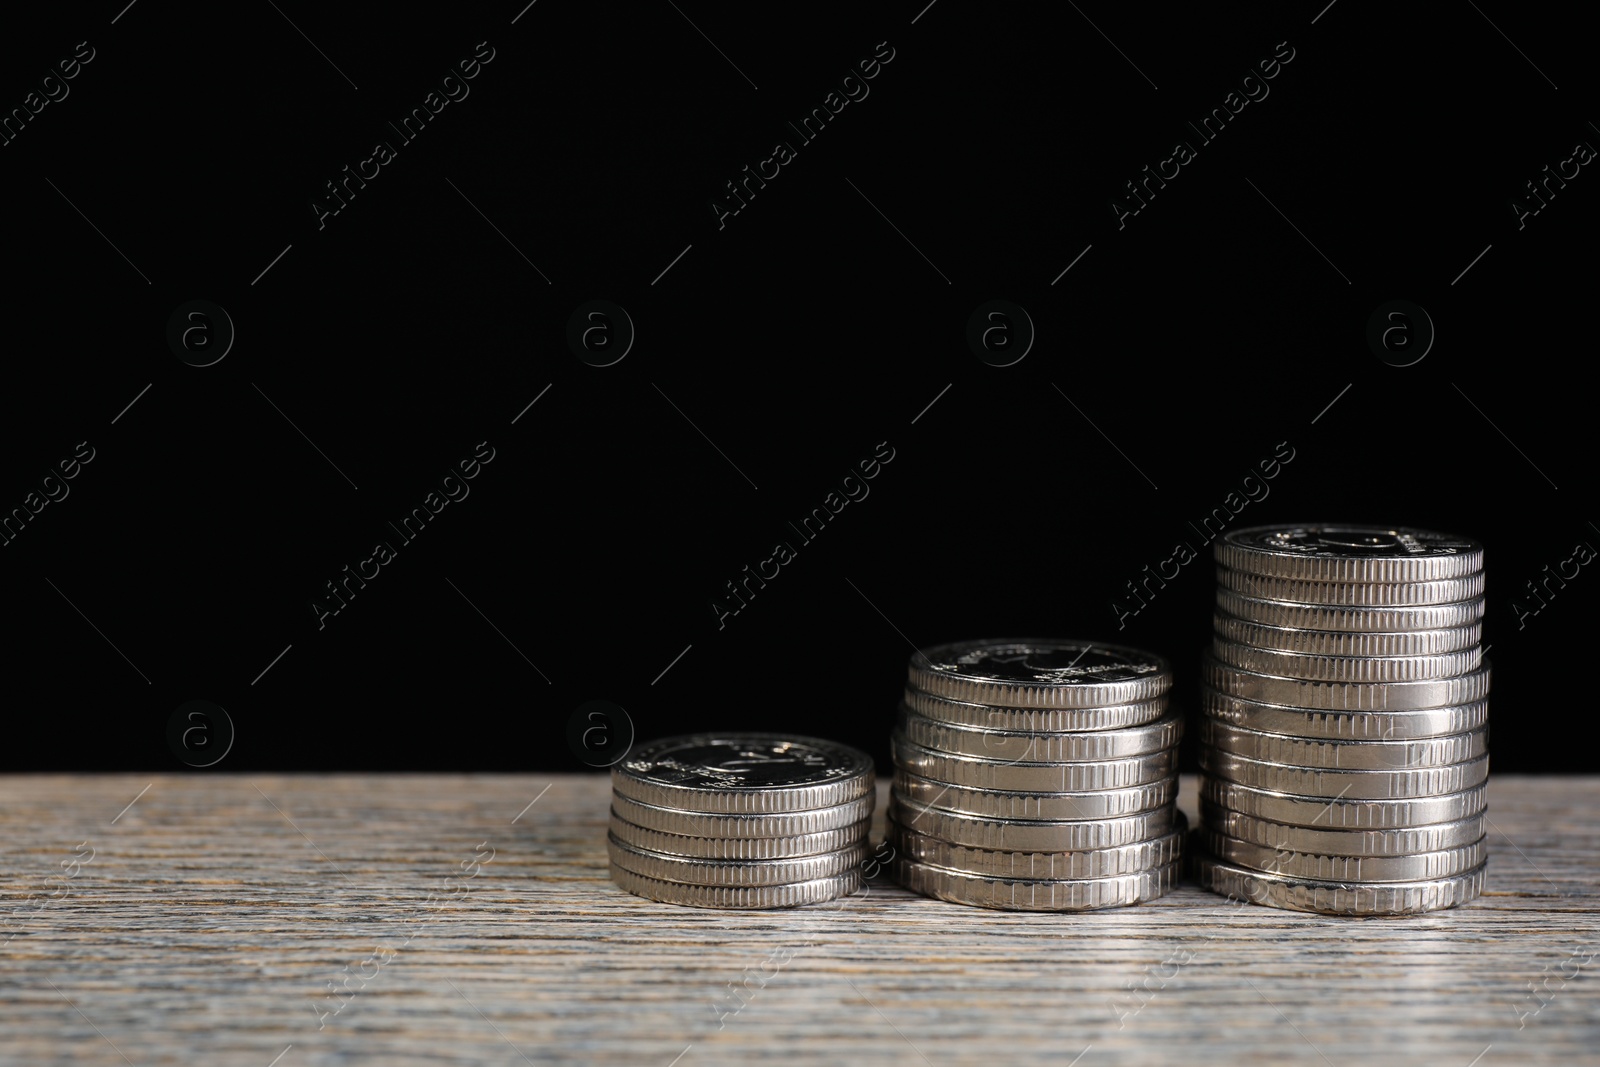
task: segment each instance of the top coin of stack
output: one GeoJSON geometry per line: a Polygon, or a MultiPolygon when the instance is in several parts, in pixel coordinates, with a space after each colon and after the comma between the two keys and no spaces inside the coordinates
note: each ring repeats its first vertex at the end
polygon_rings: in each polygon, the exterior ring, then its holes
{"type": "Polygon", "coordinates": [[[1415,529],[1324,524],[1239,529],[1225,535],[1214,545],[1219,581],[1213,650],[1205,659],[1201,725],[1202,825],[1195,833],[1194,859],[1202,885],[1227,895],[1285,908],[1339,914],[1403,914],[1456,906],[1479,895],[1484,879],[1488,668],[1479,647],[1484,606],[1483,546],[1469,539],[1415,529]]]}
{"type": "Polygon", "coordinates": [[[659,740],[638,748],[612,768],[613,794],[608,843],[612,879],[623,889],[658,901],[706,907],[768,908],[817,903],[855,892],[860,886],[875,798],[873,762],[864,752],[823,740],[763,733],[693,735],[659,740]]]}
{"type": "Polygon", "coordinates": [[[1129,904],[1158,897],[1171,888],[1179,871],[1183,825],[1175,810],[1176,750],[1183,722],[1167,705],[1172,673],[1164,659],[1134,649],[1069,640],[990,640],[940,646],[914,654],[893,743],[896,775],[889,814],[896,877],[908,889],[952,902],[1016,910],[1080,910],[1129,904]]]}

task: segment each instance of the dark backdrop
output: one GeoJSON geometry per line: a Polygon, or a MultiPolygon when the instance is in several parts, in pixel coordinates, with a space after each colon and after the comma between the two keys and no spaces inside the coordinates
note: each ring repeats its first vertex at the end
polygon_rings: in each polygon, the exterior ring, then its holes
{"type": "MultiPolygon", "coordinates": [[[[1412,8],[1356,3],[1190,5],[778,5],[503,3],[392,10],[113,1],[7,20],[0,105],[25,109],[0,149],[8,271],[1,508],[37,507],[0,548],[12,770],[184,769],[167,739],[174,711],[196,699],[224,709],[237,734],[216,769],[582,769],[567,727],[588,700],[622,707],[641,738],[702,729],[769,729],[834,737],[887,758],[887,738],[911,648],[979,636],[1058,635],[1134,644],[1169,656],[1192,708],[1215,580],[1196,525],[1276,451],[1294,455],[1229,524],[1316,520],[1395,522],[1468,534],[1486,544],[1496,770],[1591,770],[1589,748],[1560,738],[1591,717],[1596,578],[1574,558],[1535,614],[1524,586],[1600,540],[1592,488],[1595,184],[1573,146],[1599,143],[1588,49],[1575,26],[1502,5],[1412,8]],[[1368,317],[1393,299],[1423,307],[1438,337],[1420,363],[1394,367],[1367,344],[1368,317]],[[599,368],[574,355],[568,321],[590,299],[624,307],[636,336],[622,361],[599,368]],[[968,318],[991,299],[1024,308],[1035,335],[1020,363],[994,367],[968,345],[968,318]],[[195,299],[224,308],[236,336],[219,363],[191,366],[168,341],[168,321],[195,299]],[[809,544],[789,529],[874,451],[892,456],[809,544]],[[875,74],[809,144],[790,128],[862,61],[893,53],[875,74]],[[484,462],[409,544],[388,529],[475,452],[484,462]],[[493,51],[408,144],[392,127],[473,54],[493,51]],[[721,224],[712,202],[782,140],[796,154],[721,224]],[[1113,604],[1182,541],[1203,552],[1132,613],[1113,604]],[[1192,128],[1264,61],[1274,74],[1208,143],[1192,128]],[[735,615],[714,606],[745,566],[778,571],[735,615]],[[325,185],[348,167],[378,172],[335,213],[325,185]],[[326,587],[346,566],[377,572],[336,611],[326,587]],[[1124,187],[1147,167],[1178,173],[1139,207],[1124,187]],[[1576,176],[1548,184],[1543,210],[1524,190],[1548,166],[1576,176]],[[62,61],[93,49],[69,82],[41,82],[62,61]],[[795,557],[763,565],[781,539],[795,557]],[[1194,158],[1163,165],[1183,139],[1194,158]],[[395,558],[364,565],[384,539],[395,558]]],[[[183,352],[215,354],[227,330],[207,306],[183,352]]],[[[1028,329],[1012,310],[990,348],[1016,354],[1028,329]]],[[[627,331],[613,310],[590,345],[615,354],[627,331]]],[[[1427,325],[1398,321],[1416,346],[1427,325]]]]}

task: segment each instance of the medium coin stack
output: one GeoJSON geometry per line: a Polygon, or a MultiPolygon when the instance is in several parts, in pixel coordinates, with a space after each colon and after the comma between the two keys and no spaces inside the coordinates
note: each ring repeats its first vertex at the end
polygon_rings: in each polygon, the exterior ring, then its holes
{"type": "Polygon", "coordinates": [[[1167,707],[1172,675],[1166,660],[1135,649],[1070,640],[990,640],[947,645],[919,651],[910,660],[907,686],[892,742],[896,771],[888,815],[895,876],[909,890],[951,902],[1011,910],[1066,911],[1111,907],[1155,899],[1172,888],[1180,872],[1184,819],[1176,810],[1176,747],[1182,732],[1181,716],[1167,707]]]}
{"type": "Polygon", "coordinates": [[[658,740],[638,748],[612,768],[613,794],[608,841],[611,877],[623,890],[661,902],[716,908],[774,908],[816,903],[851,893],[860,887],[876,793],[873,760],[863,752],[824,740],[762,733],[692,735],[658,740]]]}
{"type": "Polygon", "coordinates": [[[1488,667],[1480,648],[1484,582],[1482,545],[1468,539],[1414,529],[1327,524],[1246,528],[1228,533],[1214,545],[1219,580],[1213,651],[1205,658],[1200,729],[1202,778],[1200,814],[1191,853],[1200,883],[1219,893],[1277,907],[1334,914],[1387,915],[1422,912],[1464,904],[1481,893],[1485,867],[1488,667]]]}

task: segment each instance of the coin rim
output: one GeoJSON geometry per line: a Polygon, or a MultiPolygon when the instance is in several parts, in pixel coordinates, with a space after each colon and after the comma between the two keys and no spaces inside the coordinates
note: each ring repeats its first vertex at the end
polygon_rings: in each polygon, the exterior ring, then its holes
{"type": "Polygon", "coordinates": [[[1394,658],[1443,654],[1467,650],[1481,642],[1482,622],[1478,621],[1455,627],[1384,631],[1343,631],[1281,626],[1233,616],[1219,608],[1213,618],[1213,635],[1233,643],[1268,650],[1328,657],[1394,658]],[[1409,642],[1419,650],[1402,652],[1373,650],[1380,645],[1404,645],[1409,642]]]}
{"type": "Polygon", "coordinates": [[[658,831],[629,822],[613,811],[607,831],[634,848],[687,858],[727,861],[798,858],[832,852],[870,835],[871,815],[855,823],[832,829],[785,836],[760,838],[706,837],[658,831]]]}
{"type": "Polygon", "coordinates": [[[1314,710],[1376,712],[1430,710],[1471,704],[1488,697],[1492,678],[1490,660],[1484,659],[1478,669],[1454,677],[1393,682],[1354,682],[1291,678],[1233,666],[1217,659],[1207,647],[1201,651],[1202,683],[1224,694],[1263,703],[1314,710]],[[1219,682],[1242,681],[1252,690],[1274,695],[1287,694],[1283,700],[1231,691],[1219,682]],[[1397,699],[1412,694],[1400,703],[1390,703],[1391,694],[1397,699]],[[1247,679],[1227,676],[1232,675],[1250,675],[1247,679]],[[1384,703],[1380,706],[1373,701],[1381,697],[1384,703]]]}
{"type": "Polygon", "coordinates": [[[1243,728],[1300,737],[1334,740],[1422,740],[1476,729],[1488,723],[1488,697],[1457,705],[1429,708],[1390,710],[1346,710],[1298,707],[1253,700],[1224,693],[1201,682],[1200,716],[1243,728]],[[1359,720],[1370,720],[1383,727],[1381,736],[1340,732],[1334,733],[1317,723],[1325,721],[1337,727],[1346,719],[1355,727],[1359,720]],[[1266,729],[1259,725],[1247,725],[1215,709],[1214,704],[1233,703],[1249,705],[1243,712],[1244,717],[1264,720],[1284,728],[1266,729]],[[1397,725],[1442,722],[1444,728],[1429,728],[1427,732],[1390,733],[1397,725]],[[1475,718],[1464,719],[1455,713],[1476,709],[1475,718]]]}
{"type": "Polygon", "coordinates": [[[1364,632],[1393,633],[1416,629],[1447,629],[1482,621],[1486,613],[1487,599],[1482,595],[1471,599],[1431,604],[1389,606],[1333,605],[1253,597],[1219,584],[1217,588],[1217,610],[1230,616],[1267,625],[1334,632],[1364,632]]]}
{"type": "Polygon", "coordinates": [[[997,910],[1052,912],[1101,910],[1144,903],[1165,896],[1180,883],[1183,864],[1181,860],[1146,871],[1103,879],[1037,880],[994,878],[967,874],[916,862],[897,856],[892,865],[893,877],[898,884],[912,892],[948,902],[997,910]],[[1117,899],[1086,904],[1062,904],[1054,902],[1044,906],[1018,905],[1014,898],[1011,904],[998,903],[993,897],[978,900],[977,887],[1022,886],[1044,887],[1095,886],[1110,886],[1118,884],[1135,887],[1131,899],[1117,899]],[[912,884],[921,879],[928,879],[929,885],[912,884]]]}
{"type": "Polygon", "coordinates": [[[854,799],[826,807],[793,812],[763,813],[711,813],[679,809],[645,803],[613,792],[611,812],[626,821],[659,832],[695,837],[754,839],[792,836],[835,829],[871,817],[875,808],[876,790],[854,799]],[[627,807],[645,809],[634,812],[650,822],[632,818],[616,810],[619,799],[627,807]]]}
{"type": "Polygon", "coordinates": [[[1227,864],[1192,849],[1189,854],[1193,871],[1202,888],[1228,898],[1294,911],[1342,915],[1406,915],[1441,910],[1466,904],[1481,895],[1485,883],[1487,863],[1451,878],[1404,882],[1372,883],[1343,883],[1301,879],[1288,879],[1227,864]],[[1244,883],[1255,881],[1264,885],[1273,899],[1262,900],[1248,895],[1235,895],[1216,886],[1218,873],[1244,883]],[[1414,905],[1379,907],[1375,898],[1382,894],[1402,899],[1407,892],[1424,899],[1414,905]],[[1443,898],[1447,892],[1455,899],[1433,904],[1429,898],[1443,898]],[[1363,906],[1360,895],[1364,891],[1375,899],[1363,906]],[[1347,897],[1355,897],[1351,902],[1340,904],[1347,897]],[[1318,901],[1330,898],[1329,903],[1319,905],[1318,901]]]}
{"type": "Polygon", "coordinates": [[[1000,820],[1014,819],[1026,821],[1082,821],[1138,814],[1165,806],[1175,801],[1179,788],[1179,777],[1177,772],[1147,784],[1103,790],[1052,792],[1034,792],[985,789],[956,785],[923,776],[902,768],[896,768],[891,787],[919,805],[960,814],[1000,820]],[[1018,814],[997,810],[1000,804],[1014,807],[1019,803],[1047,802],[1061,797],[1060,804],[1073,806],[1077,813],[1073,816],[1034,814],[1018,814]],[[1097,813],[1084,814],[1075,798],[1100,797],[1110,804],[1126,798],[1126,803],[1138,803],[1137,807],[1127,810],[1108,808],[1097,813]],[[910,796],[903,787],[912,778],[914,788],[940,787],[936,801],[924,801],[910,796]],[[938,802],[952,793],[956,793],[954,806],[938,802]],[[1145,797],[1161,797],[1147,803],[1133,799],[1141,794],[1145,797]],[[982,797],[1001,798],[994,801],[984,801],[982,797]],[[977,807],[983,803],[993,803],[987,808],[977,807]],[[978,798],[969,799],[970,794],[978,794],[978,798]],[[967,802],[971,807],[958,806],[967,802]]]}
{"type": "Polygon", "coordinates": [[[1454,792],[1425,797],[1378,799],[1328,799],[1246,785],[1203,773],[1199,785],[1199,796],[1220,806],[1252,817],[1286,825],[1316,829],[1389,830],[1451,822],[1487,811],[1487,782],[1454,792]],[[1337,821],[1305,823],[1297,820],[1308,817],[1319,821],[1324,815],[1335,816],[1341,821],[1356,815],[1358,822],[1337,821]],[[1383,816],[1382,822],[1360,822],[1363,816],[1383,816]],[[1477,802],[1473,810],[1463,810],[1460,804],[1477,802]],[[1271,807],[1272,815],[1262,814],[1263,807],[1271,807]],[[1437,817],[1454,812],[1455,818],[1437,817]]]}
{"type": "Polygon", "coordinates": [[[1225,532],[1212,546],[1216,564],[1267,576],[1314,580],[1365,583],[1406,583],[1461,577],[1484,570],[1484,546],[1473,538],[1408,527],[1349,524],[1314,523],[1243,527],[1225,532]],[[1309,555],[1243,542],[1246,535],[1287,533],[1324,528],[1348,532],[1423,535],[1466,542],[1472,547],[1463,552],[1411,553],[1403,556],[1309,555]]]}
{"type": "Polygon", "coordinates": [[[997,638],[945,643],[914,651],[907,665],[907,682],[911,687],[958,702],[1017,708],[1058,709],[1088,709],[1108,705],[1140,703],[1169,692],[1174,680],[1170,661],[1147,650],[1117,644],[1061,638],[997,638]],[[956,649],[971,650],[988,647],[1013,646],[1040,646],[1039,651],[1049,651],[1059,645],[1084,646],[1131,654],[1148,662],[1155,670],[1139,677],[1115,682],[1077,684],[1009,681],[935,670],[932,666],[933,653],[956,649]]]}
{"type": "Polygon", "coordinates": [[[922,864],[979,876],[1026,880],[1071,881],[1136,874],[1181,861],[1183,844],[1188,831],[1187,821],[1180,812],[1176,812],[1173,827],[1160,836],[1113,846],[1090,849],[1054,851],[987,849],[964,845],[906,828],[890,819],[886,839],[896,850],[896,854],[922,864]],[[1113,872],[1072,877],[1045,876],[1041,878],[995,870],[1001,864],[1014,864],[1020,859],[1032,864],[1037,856],[1052,868],[1058,862],[1075,865],[1081,862],[1094,868],[1108,863],[1116,866],[1113,872]],[[914,852],[939,854],[941,859],[928,859],[914,852]]]}
{"type": "Polygon", "coordinates": [[[1094,762],[1156,754],[1175,747],[1183,737],[1185,718],[1180,708],[1171,708],[1158,719],[1140,726],[1098,731],[1017,731],[997,729],[982,729],[945,723],[921,714],[902,703],[895,730],[913,743],[943,753],[981,759],[998,759],[1008,764],[1042,764],[1094,762]],[[1026,741],[1030,753],[1036,741],[1050,749],[1057,745],[1067,745],[1091,751],[1045,759],[1013,759],[990,755],[957,745],[980,747],[993,734],[1026,741]],[[908,726],[939,740],[920,741],[912,737],[908,726]],[[1113,747],[1119,744],[1137,745],[1133,751],[1121,751],[1113,747]]]}
{"type": "Polygon", "coordinates": [[[636,874],[664,881],[703,886],[733,886],[749,888],[790,884],[839,875],[852,868],[861,866],[872,855],[868,840],[864,837],[839,849],[809,856],[736,861],[684,857],[660,853],[630,845],[608,832],[607,839],[608,856],[613,863],[636,874]]]}
{"type": "Polygon", "coordinates": [[[998,851],[1079,851],[1130,843],[1162,835],[1174,821],[1178,809],[1172,803],[1132,815],[1082,820],[1040,820],[994,819],[931,808],[891,791],[885,815],[908,828],[925,815],[932,820],[929,829],[916,831],[956,844],[998,851]],[[1061,840],[1050,841],[1049,836],[1053,831],[1068,835],[1068,842],[1087,836],[1088,842],[1077,848],[1059,846],[1061,840]],[[895,813],[901,809],[911,809],[909,819],[898,818],[895,813]],[[1023,842],[1005,841],[1006,834],[1023,837],[1023,842]],[[1043,845],[1026,844],[1031,840],[1044,841],[1043,845]]]}
{"type": "Polygon", "coordinates": [[[1414,681],[1442,680],[1471,673],[1482,665],[1482,649],[1475,646],[1452,652],[1426,655],[1380,657],[1327,655],[1285,651],[1243,644],[1214,635],[1211,651],[1216,658],[1229,665],[1274,676],[1306,680],[1373,684],[1414,681]],[[1267,662],[1253,665],[1244,662],[1252,656],[1267,662]],[[1382,672],[1382,677],[1370,676],[1382,672]]]}
{"type": "Polygon", "coordinates": [[[874,762],[867,753],[841,743],[803,735],[743,731],[736,733],[693,733],[656,739],[632,750],[625,758],[611,767],[613,791],[637,801],[687,811],[715,814],[763,814],[799,811],[834,806],[872,791],[875,787],[874,762]],[[714,743],[747,741],[778,741],[809,745],[831,756],[841,757],[850,775],[819,782],[772,786],[690,786],[653,781],[628,770],[629,762],[653,758],[657,751],[676,745],[686,746],[699,741],[714,743]]]}
{"type": "Polygon", "coordinates": [[[1217,583],[1252,599],[1277,601],[1322,607],[1368,607],[1401,608],[1438,605],[1474,600],[1484,595],[1485,572],[1455,578],[1424,582],[1382,583],[1326,582],[1260,575],[1219,566],[1215,569],[1217,583]]]}
{"type": "Polygon", "coordinates": [[[863,881],[861,868],[853,868],[838,876],[782,885],[749,887],[715,886],[700,886],[652,878],[632,872],[610,863],[611,880],[621,889],[634,895],[660,903],[723,910],[765,910],[821,903],[857,892],[863,881]],[[785,897],[799,897],[803,899],[781,899],[785,897]],[[647,891],[654,889],[660,896],[647,891]]]}
{"type": "Polygon", "coordinates": [[[1381,828],[1334,828],[1302,826],[1278,822],[1222,806],[1201,796],[1199,800],[1199,825],[1214,829],[1231,837],[1267,848],[1284,847],[1294,851],[1333,856],[1386,856],[1438,850],[1456,845],[1422,845],[1432,837],[1445,841],[1454,840],[1450,828],[1457,828],[1469,835],[1461,843],[1476,841],[1486,835],[1488,824],[1486,808],[1475,814],[1444,822],[1381,828]],[[1274,842],[1295,842],[1297,835],[1304,849],[1274,842]]]}
{"type": "Polygon", "coordinates": [[[1437,768],[1470,761],[1487,754],[1487,725],[1451,734],[1427,738],[1360,739],[1350,740],[1306,737],[1237,726],[1202,714],[1197,732],[1199,745],[1251,759],[1309,769],[1344,770],[1407,770],[1437,768]],[[1370,766],[1362,762],[1346,764],[1329,761],[1341,757],[1360,760],[1362,753],[1376,754],[1387,749],[1397,750],[1408,745],[1435,746],[1445,750],[1441,755],[1454,758],[1428,758],[1419,762],[1370,766]],[[1241,735],[1221,743],[1216,735],[1220,732],[1241,735]],[[1453,748],[1467,747],[1468,755],[1460,755],[1453,748]]]}
{"type": "Polygon", "coordinates": [[[890,737],[895,766],[925,778],[983,789],[1020,792],[1077,792],[1098,791],[1150,783],[1176,770],[1177,749],[1171,748],[1150,754],[1119,759],[1049,763],[1011,763],[941,752],[910,742],[896,730],[890,737]],[[1058,772],[1062,786],[1073,778],[1093,776],[1093,782],[1079,789],[1061,788],[1047,777],[1058,772]],[[928,767],[927,772],[918,770],[907,761],[906,755],[919,759],[928,767]],[[1136,781],[1104,781],[1105,776],[1116,778],[1124,774],[1133,774],[1136,781]],[[979,781],[975,777],[1001,775],[1007,782],[979,781]],[[1157,760],[1164,761],[1158,772],[1143,770],[1146,765],[1154,766],[1157,760]],[[919,757],[913,749],[928,753],[919,757]]]}
{"type": "Polygon", "coordinates": [[[1441,767],[1401,770],[1346,770],[1288,765],[1202,747],[1200,751],[1200,767],[1206,774],[1246,785],[1312,798],[1337,796],[1344,800],[1378,800],[1417,799],[1463,792],[1488,780],[1489,755],[1441,767]],[[1244,763],[1236,773],[1248,773],[1264,780],[1282,779],[1309,787],[1285,789],[1232,777],[1216,768],[1219,763],[1244,763]],[[1384,779],[1390,782],[1389,791],[1381,796],[1370,796],[1364,791],[1377,788],[1384,779]],[[1323,781],[1331,778],[1334,784],[1345,783],[1346,790],[1334,790],[1323,781]],[[1408,790],[1423,789],[1427,791],[1395,793],[1396,788],[1408,790]],[[1476,775],[1476,781],[1459,781],[1469,775],[1476,775]],[[1448,782],[1447,786],[1441,787],[1431,780],[1448,782]],[[1363,792],[1352,792],[1358,785],[1363,792]],[[1256,770],[1257,765],[1271,770],[1256,770]]]}
{"type": "Polygon", "coordinates": [[[1236,838],[1203,824],[1195,828],[1193,841],[1206,855],[1231,865],[1292,879],[1303,879],[1351,884],[1413,882],[1453,877],[1483,865],[1487,857],[1487,835],[1462,845],[1440,850],[1374,856],[1310,852],[1275,848],[1236,838]],[[1303,867],[1323,863],[1347,864],[1363,868],[1354,878],[1304,872],[1303,867]],[[1444,867],[1444,873],[1396,876],[1388,872],[1391,867],[1402,867],[1407,861],[1444,867]],[[1284,856],[1282,868],[1274,870],[1255,860],[1239,858],[1240,853],[1249,856],[1269,855],[1274,859],[1284,856]],[[1370,866],[1379,873],[1370,875],[1365,868],[1370,866]]]}
{"type": "Polygon", "coordinates": [[[908,685],[903,690],[901,703],[932,720],[978,729],[998,728],[1010,732],[1084,733],[1141,726],[1158,720],[1171,710],[1170,692],[1142,701],[1085,708],[1032,708],[1010,707],[950,699],[908,685]],[[980,724],[980,717],[989,720],[980,724]]]}

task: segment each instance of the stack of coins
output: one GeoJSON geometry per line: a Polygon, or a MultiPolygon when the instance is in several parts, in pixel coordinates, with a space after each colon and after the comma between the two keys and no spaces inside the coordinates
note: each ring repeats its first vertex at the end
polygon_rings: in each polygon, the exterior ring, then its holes
{"type": "Polygon", "coordinates": [[[1215,543],[1219,582],[1213,649],[1205,661],[1201,724],[1201,820],[1191,852],[1201,884],[1222,894],[1283,908],[1337,914],[1406,914],[1460,905],[1479,895],[1484,879],[1489,669],[1479,645],[1485,600],[1482,545],[1464,538],[1412,529],[1338,525],[1241,528],[1215,543]]]}
{"type": "Polygon", "coordinates": [[[861,867],[868,854],[868,832],[876,796],[873,762],[864,752],[826,741],[796,736],[752,733],[696,735],[664,739],[639,747],[612,768],[613,792],[608,848],[612,880],[624,890],[662,902],[716,908],[772,908],[817,903],[854,892],[861,886],[861,867]]]}
{"type": "Polygon", "coordinates": [[[893,743],[896,772],[888,816],[895,877],[909,890],[948,901],[1000,909],[1048,911],[1085,910],[1138,903],[1167,893],[1179,874],[1184,823],[1176,808],[1176,747],[1182,732],[1181,716],[1167,707],[1172,675],[1166,660],[1135,649],[1070,640],[992,640],[946,645],[914,654],[893,743]]]}

